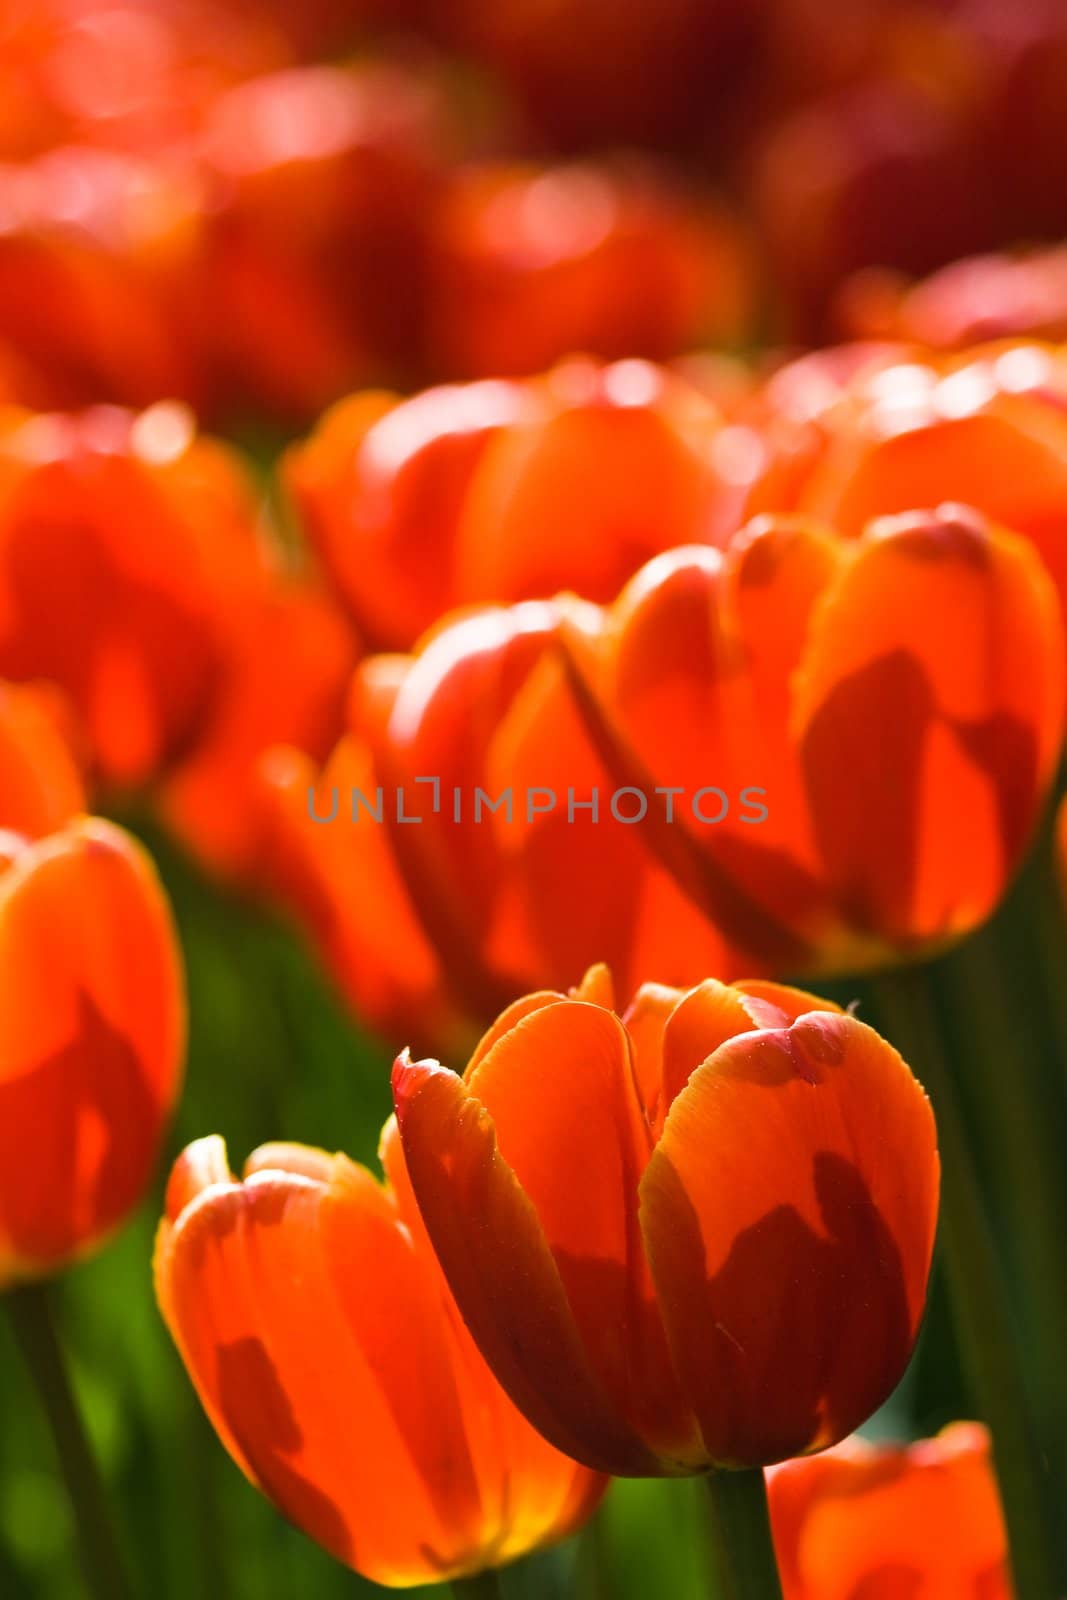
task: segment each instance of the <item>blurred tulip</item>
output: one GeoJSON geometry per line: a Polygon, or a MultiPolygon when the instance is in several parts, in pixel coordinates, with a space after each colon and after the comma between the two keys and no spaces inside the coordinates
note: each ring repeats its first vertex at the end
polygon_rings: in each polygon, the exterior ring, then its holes
{"type": "Polygon", "coordinates": [[[540,380],[442,386],[401,402],[380,394],[355,396],[329,411],[309,440],[288,452],[284,472],[309,534],[367,638],[383,648],[408,647],[435,621],[456,606],[550,594],[563,587],[606,601],[646,558],[678,544],[719,541],[730,528],[747,481],[735,486],[731,434],[716,408],[686,381],[644,361],[628,360],[605,366],[583,361],[567,362],[540,380]]]}
{"type": "Polygon", "coordinates": [[[87,808],[82,774],[64,724],[67,720],[60,698],[47,686],[17,686],[0,681],[0,829],[31,839],[52,833],[87,808]]]}
{"type": "Polygon", "coordinates": [[[156,810],[189,851],[212,873],[252,890],[269,872],[263,790],[257,767],[262,751],[284,741],[318,760],[326,757],[342,726],[345,694],[356,656],[355,640],[345,621],[325,596],[297,581],[279,579],[266,586],[261,597],[236,612],[228,641],[228,657],[217,694],[189,753],[163,778],[156,796],[156,810]]]}
{"type": "Polygon", "coordinates": [[[507,611],[488,612],[443,629],[419,658],[371,657],[356,671],[351,699],[350,726],[321,769],[299,751],[278,748],[265,757],[262,768],[270,819],[269,852],[272,888],[310,934],[328,968],[358,1016],[392,1034],[411,1030],[411,1016],[419,1017],[419,1040],[459,1042],[473,1019],[493,1014],[523,983],[522,965],[506,950],[500,900],[506,900],[502,864],[491,826],[470,820],[471,788],[463,825],[452,822],[451,787],[483,781],[498,718],[551,641],[558,622],[557,608],[530,603],[507,611]],[[438,775],[448,810],[434,816],[430,793],[410,782],[405,809],[403,787],[407,776],[438,775]],[[405,815],[425,817],[416,827],[396,820],[405,815]],[[413,741],[393,736],[407,723],[413,741]]]}
{"type": "Polygon", "coordinates": [[[128,1216],[144,1195],[179,1088],[184,1026],[180,961],[169,912],[153,868],[133,838],[108,823],[88,817],[32,844],[6,833],[0,875],[0,1287],[50,1274],[95,1247],[128,1216]]]}
{"type": "Polygon", "coordinates": [[[660,169],[642,164],[589,164],[541,168],[499,163],[459,170],[447,186],[433,230],[427,313],[430,370],[450,376],[489,377],[538,372],[573,351],[615,359],[634,355],[664,360],[702,342],[736,344],[750,334],[754,312],[754,267],[741,225],[722,207],[688,192],[660,169]]]}
{"type": "Polygon", "coordinates": [[[555,1451],[522,1419],[493,1380],[464,1328],[422,1229],[391,1122],[383,1134],[384,1185],[345,1157],[294,1145],[266,1145],[249,1158],[243,1183],[231,1178],[222,1140],[208,1137],[188,1147],[173,1169],[155,1257],[158,1302],[206,1409],[233,1459],[284,1515],[337,1558],[378,1583],[395,1586],[444,1580],[499,1565],[569,1533],[592,1514],[604,1482],[555,1451]]]}
{"type": "Polygon", "coordinates": [[[230,0],[182,0],[182,5],[150,6],[127,0],[0,0],[0,157],[20,159],[73,139],[143,154],[180,140],[194,130],[211,99],[238,79],[284,65],[288,57],[282,35],[258,7],[242,16],[230,0]]]}
{"type": "Polygon", "coordinates": [[[166,395],[196,400],[202,390],[193,283],[201,246],[202,196],[197,176],[184,159],[153,160],[102,149],[70,146],[50,151],[31,163],[0,165],[0,338],[33,376],[34,390],[25,397],[40,406],[78,406],[104,399],[144,406],[166,395]]]}
{"type": "Polygon", "coordinates": [[[1014,255],[985,255],[954,262],[917,283],[887,269],[871,268],[846,281],[837,297],[838,318],[847,337],[862,339],[893,339],[937,350],[955,350],[990,340],[1027,338],[1057,340],[1067,339],[1067,247],[1014,255]]]}
{"type": "Polygon", "coordinates": [[[990,915],[1019,863],[1046,797],[1059,752],[1063,710],[1063,633],[1053,591],[1030,547],[960,506],[875,522],[855,541],[798,518],[759,519],[720,552],[689,546],[653,559],[607,609],[568,600],[477,612],[437,629],[413,657],[370,660],[357,676],[348,730],[323,770],[283,754],[271,759],[276,858],[287,867],[286,892],[357,1010],[386,1030],[441,1027],[454,1044],[459,1018],[485,1022],[517,990],[565,983],[567,972],[603,954],[632,990],[650,970],[685,985],[711,967],[731,979],[746,972],[854,972],[945,947],[990,915]]]}
{"type": "Polygon", "coordinates": [[[908,1362],[923,1309],[937,1213],[938,1161],[932,1112],[922,1090],[898,1054],[869,1027],[807,994],[767,983],[730,987],[709,979],[687,993],[646,983],[620,1018],[613,1012],[610,977],[595,968],[572,998],[545,991],[515,1002],[488,1031],[462,1078],[433,1061],[397,1060],[393,1080],[399,1130],[420,1213],[465,1320],[500,1382],[545,1437],[592,1467],[630,1476],[703,1472],[711,1466],[752,1467],[831,1445],[861,1422],[891,1392],[908,1362]]]}
{"type": "Polygon", "coordinates": [[[980,126],[969,99],[970,86],[930,72],[912,77],[880,73],[805,104],[779,123],[759,132],[749,159],[749,179],[756,221],[769,250],[771,269],[783,295],[790,334],[808,340],[825,335],[830,302],[841,278],[872,263],[922,273],[964,253],[988,247],[998,239],[995,207],[989,195],[980,126]]]}
{"type": "Polygon", "coordinates": [[[356,384],[411,369],[420,354],[425,258],[425,216],[436,195],[451,134],[442,98],[432,76],[373,62],[357,68],[310,67],[274,74],[239,86],[218,101],[203,135],[200,158],[213,201],[204,266],[202,308],[221,392],[214,402],[302,421],[356,384]]]}
{"type": "Polygon", "coordinates": [[[795,510],[828,520],[845,536],[857,536],[871,518],[949,500],[965,502],[1032,541],[1055,582],[1067,615],[1067,551],[1063,509],[1067,492],[1067,363],[1057,350],[1030,341],[982,347],[942,361],[915,355],[863,371],[816,413],[802,454],[784,472],[772,448],[767,474],[748,497],[751,510],[795,510]]]}
{"type": "Polygon", "coordinates": [[[785,1600],[894,1600],[1011,1600],[1013,1590],[1009,1574],[1005,1532],[986,1430],[977,1424],[954,1423],[932,1439],[901,1447],[874,1446],[855,1438],[818,1457],[784,1463],[768,1474],[771,1514],[785,1600]]]}
{"type": "Polygon", "coordinates": [[[227,622],[234,605],[261,579],[255,503],[236,457],[222,446],[194,435],[192,418],[181,407],[160,405],[138,416],[105,407],[70,416],[10,412],[0,418],[0,671],[13,679],[48,678],[64,690],[84,724],[94,773],[108,786],[129,787],[141,784],[188,747],[215,693],[223,670],[227,622]]]}

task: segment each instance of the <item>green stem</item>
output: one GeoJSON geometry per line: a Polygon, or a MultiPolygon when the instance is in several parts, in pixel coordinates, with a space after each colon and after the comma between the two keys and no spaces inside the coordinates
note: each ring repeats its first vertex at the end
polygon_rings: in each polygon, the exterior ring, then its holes
{"type": "Polygon", "coordinates": [[[782,1591],[772,1539],[764,1474],[758,1469],[738,1471],[713,1470],[706,1478],[709,1493],[711,1541],[717,1600],[782,1600],[782,1591]]]}
{"type": "Polygon", "coordinates": [[[73,1510],[87,1592],[96,1600],[125,1600],[130,1592],[112,1526],[106,1496],[64,1361],[47,1288],[44,1284],[32,1284],[12,1290],[5,1297],[15,1336],[45,1412],[54,1441],[58,1463],[73,1510]]]}
{"type": "Polygon", "coordinates": [[[983,929],[954,950],[940,966],[954,1059],[966,1068],[967,1109],[972,1113],[995,1187],[996,1214],[1004,1220],[1001,1237],[1016,1265],[1025,1300],[1032,1304],[1031,1321],[1038,1343],[1051,1346],[1052,1397],[1061,1393],[1062,1358],[1067,1345],[1067,1255],[1063,1249],[1062,1226],[1067,1198],[1057,1144],[1056,1117],[1044,1084],[1046,1064],[1007,990],[1004,965],[989,929],[983,929]]]}
{"type": "Polygon", "coordinates": [[[990,1428],[1010,1544],[1017,1600],[1048,1600],[1056,1593],[1054,1543],[1046,1499],[1047,1484],[1030,1419],[1030,1404],[1002,1267],[986,1215],[978,1173],[959,1106],[955,1085],[943,1052],[929,969],[918,965],[882,976],[875,984],[876,1003],[885,1017],[889,1035],[924,1084],[934,1105],[942,1162],[940,1233],[954,1317],[962,1356],[978,1407],[990,1428]]]}
{"type": "Polygon", "coordinates": [[[458,1600],[498,1600],[503,1593],[498,1572],[494,1569],[489,1569],[467,1577],[453,1579],[450,1586],[453,1596],[458,1600]]]}

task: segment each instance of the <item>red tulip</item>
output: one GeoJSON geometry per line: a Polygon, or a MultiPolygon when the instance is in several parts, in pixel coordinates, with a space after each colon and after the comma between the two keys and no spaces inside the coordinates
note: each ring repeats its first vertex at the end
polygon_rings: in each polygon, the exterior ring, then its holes
{"type": "Polygon", "coordinates": [[[19,397],[42,407],[82,406],[106,398],[142,407],[169,395],[196,402],[202,394],[202,370],[190,296],[199,256],[202,196],[199,178],[183,154],[155,158],[72,144],[55,148],[27,163],[0,163],[0,340],[14,352],[29,375],[33,391],[19,397]]]}
{"type": "Polygon", "coordinates": [[[657,166],[603,162],[541,167],[502,162],[459,169],[447,185],[432,230],[427,316],[430,370],[447,376],[486,377],[539,372],[573,351],[610,358],[640,356],[666,360],[701,342],[736,345],[749,338],[754,311],[754,267],[741,225],[723,206],[689,191],[657,166]]]}
{"type": "Polygon", "coordinates": [[[989,346],[940,360],[917,352],[861,369],[852,383],[814,409],[806,459],[790,466],[786,489],[772,449],[769,481],[755,488],[748,503],[752,509],[793,509],[831,521],[844,535],[857,536],[872,517],[904,512],[916,506],[959,500],[1032,540],[1057,585],[1063,606],[1067,607],[1067,541],[1063,536],[1063,506],[1067,485],[1067,371],[1057,350],[1026,340],[989,346]]]}
{"type": "Polygon", "coordinates": [[[724,986],[710,979],[687,993],[646,983],[620,1018],[611,1008],[611,980],[596,968],[572,998],[543,991],[513,1004],[483,1038],[462,1078],[433,1061],[397,1060],[393,1080],[400,1137],[422,1218],[467,1325],[503,1386],[545,1437],[591,1466],[626,1476],[702,1472],[711,1466],[751,1467],[827,1447],[858,1425],[892,1390],[907,1364],[922,1313],[937,1214],[938,1162],[932,1112],[920,1086],[896,1052],[866,1025],[804,993],[770,984],[724,986]]]}
{"type": "Polygon", "coordinates": [[[1061,246],[1017,255],[999,254],[972,257],[952,263],[917,283],[886,269],[871,268],[844,283],[838,298],[840,320],[848,336],[860,338],[892,338],[937,350],[955,350],[993,339],[1040,339],[1061,340],[1067,337],[1067,250],[1061,246]]]}
{"type": "Polygon", "coordinates": [[[52,1273],[96,1246],[129,1215],[145,1193],[179,1087],[183,1034],[181,965],[166,903],[150,862],[132,838],[109,823],[88,817],[32,844],[6,833],[0,875],[0,1286],[52,1273]]]}
{"type": "Polygon", "coordinates": [[[64,708],[58,696],[46,686],[17,686],[0,681],[0,828],[31,839],[51,833],[87,808],[82,774],[64,726],[64,708]]]}
{"type": "Polygon", "coordinates": [[[569,1533],[594,1510],[604,1482],[554,1450],[521,1418],[491,1377],[460,1320],[419,1221],[397,1142],[389,1124],[383,1136],[384,1185],[345,1157],[294,1145],[268,1145],[253,1153],[241,1183],[231,1177],[221,1139],[203,1139],[187,1148],[173,1170],[155,1258],[159,1304],[210,1418],[237,1464],[289,1519],[339,1559],[378,1583],[397,1586],[434,1582],[496,1566],[569,1533]]]}
{"type": "Polygon", "coordinates": [[[872,524],[856,541],[799,518],[760,519],[720,551],[687,547],[655,558],[608,608],[563,601],[478,611],[438,629],[412,657],[370,659],[357,678],[349,730],[320,774],[304,760],[273,759],[275,854],[286,870],[286,889],[358,1010],[393,1033],[416,1017],[422,1043],[454,1042],[461,1019],[483,1023],[517,990],[566,984],[567,972],[604,955],[632,988],[651,970],[684,986],[711,968],[725,974],[850,971],[945,947],[992,913],[1019,863],[1049,790],[1062,736],[1064,644],[1054,593],[1031,548],[962,507],[946,506],[872,524]]]}
{"type": "Polygon", "coordinates": [[[283,739],[320,757],[339,732],[345,685],[356,655],[349,628],[326,597],[303,581],[284,574],[265,540],[252,486],[236,453],[207,437],[197,437],[185,408],[163,403],[139,415],[103,407],[72,416],[10,412],[0,419],[0,672],[14,679],[48,679],[65,693],[84,738],[90,778],[107,791],[153,788],[163,813],[192,849],[214,870],[246,879],[259,864],[257,761],[261,750],[283,739]]]}
{"type": "Polygon", "coordinates": [[[13,678],[47,678],[65,691],[84,724],[93,770],[109,785],[123,787],[141,784],[188,746],[221,680],[230,612],[261,579],[255,503],[236,456],[208,439],[197,439],[185,409],[161,404],[140,415],[102,407],[75,416],[7,414],[0,429],[0,671],[13,678]]]}
{"type": "Polygon", "coordinates": [[[420,350],[426,218],[440,183],[442,152],[452,138],[439,89],[426,74],[373,63],[350,69],[315,66],[268,75],[232,89],[215,104],[201,143],[202,174],[214,203],[207,226],[202,313],[222,402],[301,421],[357,384],[409,370],[420,350]]]}
{"type": "Polygon", "coordinates": [[[977,1424],[955,1423],[933,1438],[907,1446],[873,1446],[856,1438],[819,1457],[787,1462],[771,1471],[768,1486],[772,1523],[785,1600],[890,1600],[907,1595],[908,1600],[1011,1600],[1013,1591],[1008,1568],[1006,1537],[986,1430],[977,1424]]]}
{"type": "Polygon", "coordinates": [[[741,491],[732,480],[731,435],[717,409],[688,383],[649,363],[628,360],[606,366],[569,361],[541,380],[442,386],[399,403],[384,395],[355,396],[328,413],[310,439],[289,453],[285,473],[314,543],[367,637],[384,648],[408,647],[448,610],[475,602],[515,600],[549,594],[562,587],[606,601],[646,558],[676,544],[717,541],[730,527],[741,491]]]}
{"type": "Polygon", "coordinates": [[[189,851],[212,873],[256,891],[273,870],[269,860],[271,817],[257,766],[263,752],[283,740],[314,760],[325,758],[343,724],[345,692],[357,655],[356,642],[345,620],[327,596],[308,584],[278,577],[266,582],[256,597],[235,610],[228,627],[225,665],[216,693],[188,754],[160,781],[154,808],[189,851]]]}

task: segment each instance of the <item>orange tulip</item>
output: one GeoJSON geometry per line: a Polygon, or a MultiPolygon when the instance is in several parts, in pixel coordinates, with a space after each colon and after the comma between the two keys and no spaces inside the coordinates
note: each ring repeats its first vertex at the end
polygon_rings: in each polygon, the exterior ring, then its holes
{"type": "Polygon", "coordinates": [[[149,860],[131,837],[108,823],[88,817],[32,844],[5,833],[0,878],[0,1287],[51,1273],[99,1244],[136,1206],[145,1191],[179,1087],[183,1032],[183,1004],[179,957],[166,903],[149,860]]]}
{"type": "Polygon", "coordinates": [[[674,984],[696,983],[702,973],[848,972],[942,947],[975,927],[997,906],[1041,812],[1058,755],[1063,711],[1063,636],[1054,593],[1030,547],[960,506],[875,522],[855,541],[802,519],[760,519],[724,550],[682,548],[651,561],[607,609],[565,600],[478,612],[438,629],[413,657],[372,659],[358,675],[348,731],[321,772],[293,757],[273,758],[274,827],[288,892],[358,1010],[392,1032],[425,1005],[420,1024],[454,1045],[460,1018],[484,1022],[517,990],[564,984],[570,971],[604,955],[631,990],[652,970],[674,984]]]}
{"type": "Polygon", "coordinates": [[[917,283],[886,269],[872,268],[845,282],[838,295],[839,319],[848,337],[898,339],[938,350],[955,350],[989,340],[1027,338],[1061,340],[1067,337],[1067,249],[1060,247],[1016,255],[998,254],[971,257],[950,264],[917,283]]]}
{"type": "Polygon", "coordinates": [[[231,1177],[221,1139],[205,1138],[187,1148],[174,1167],[155,1257],[158,1302],[205,1407],[233,1459],[286,1517],[342,1561],[379,1583],[402,1586],[464,1575],[504,1563],[571,1532],[593,1511],[604,1482],[555,1451],[522,1419],[493,1380],[463,1325],[423,1232],[391,1122],[383,1134],[384,1187],[365,1167],[305,1146],[268,1145],[252,1154],[241,1183],[231,1177]]]}
{"type": "Polygon", "coordinates": [[[28,163],[0,164],[0,338],[32,377],[32,389],[23,397],[41,407],[74,407],[106,399],[142,406],[169,395],[196,402],[204,391],[192,276],[200,258],[203,197],[199,177],[184,157],[151,158],[72,144],[54,149],[28,163]]]}
{"type": "Polygon", "coordinates": [[[306,583],[281,578],[268,582],[253,602],[236,609],[228,629],[226,661],[217,692],[188,754],[162,778],[154,798],[156,812],[207,870],[247,889],[256,891],[272,870],[269,860],[270,813],[257,767],[262,752],[283,740],[316,760],[326,756],[343,724],[344,695],[358,653],[350,628],[328,597],[306,583]]]}
{"type": "Polygon", "coordinates": [[[285,64],[284,43],[262,12],[206,0],[184,0],[181,6],[149,7],[132,0],[3,0],[0,16],[5,49],[0,64],[0,156],[17,159],[39,153],[73,138],[134,152],[160,148],[188,134],[212,98],[238,78],[285,64]]]}
{"type": "Polygon", "coordinates": [[[182,408],[162,404],[138,416],[106,407],[71,416],[8,413],[0,419],[0,671],[15,679],[45,677],[63,688],[83,721],[94,768],[106,784],[125,787],[142,783],[189,744],[222,673],[226,620],[234,604],[259,578],[255,501],[234,455],[210,440],[194,438],[192,420],[182,408]]]}
{"type": "Polygon", "coordinates": [[[751,1467],[830,1446],[859,1424],[892,1390],[908,1362],[923,1309],[937,1213],[938,1161],[932,1112],[921,1088],[897,1053],[866,1025],[802,992],[766,983],[726,986],[711,979],[686,992],[646,983],[620,1018],[612,1009],[611,978],[599,967],[573,995],[540,991],[511,1005],[483,1038],[462,1078],[435,1062],[399,1057],[392,1075],[398,1126],[421,1215],[467,1325],[506,1391],[547,1438],[590,1466],[622,1475],[695,1473],[713,1466],[751,1467]]]}
{"type": "Polygon", "coordinates": [[[875,1447],[856,1438],[817,1458],[787,1462],[770,1472],[768,1488],[773,1529],[785,1600],[889,1600],[907,1595],[908,1600],[1012,1600],[1006,1538],[986,1430],[977,1424],[955,1423],[934,1438],[903,1447],[875,1447]]]}
{"type": "Polygon", "coordinates": [[[336,736],[355,648],[347,625],[327,599],[305,583],[285,576],[261,534],[259,506],[239,458],[225,446],[194,434],[192,419],[180,405],[160,404],[139,415],[105,407],[70,416],[0,412],[0,672],[15,680],[45,678],[63,690],[82,728],[91,777],[107,790],[124,791],[161,784],[160,807],[174,827],[211,868],[241,877],[256,865],[259,839],[255,766],[260,750],[283,739],[320,756],[336,736]]]}
{"type": "Polygon", "coordinates": [[[1063,508],[1067,487],[1067,368],[1060,352],[1034,342],[995,344],[940,361],[917,353],[861,370],[853,384],[813,405],[806,459],[790,466],[786,481],[772,450],[767,479],[749,495],[749,510],[796,510],[831,521],[843,535],[857,536],[871,518],[950,500],[965,502],[1032,541],[1048,567],[1067,609],[1067,541],[1063,536],[1063,508]]]}
{"type": "Polygon", "coordinates": [[[667,359],[700,342],[740,344],[752,331],[755,271],[741,226],[721,205],[695,195],[654,166],[603,162],[545,167],[499,163],[461,168],[447,185],[432,231],[427,315],[430,370],[450,376],[481,377],[535,373],[576,350],[609,358],[635,356],[667,359]]]}
{"type": "Polygon", "coordinates": [[[64,727],[64,709],[55,693],[46,686],[17,686],[0,681],[0,828],[31,839],[50,833],[87,808],[82,773],[64,727]]]}
{"type": "Polygon", "coordinates": [[[676,544],[717,540],[732,527],[739,493],[731,488],[731,435],[716,408],[687,382],[643,361],[627,360],[609,366],[569,361],[540,381],[479,383],[435,388],[400,403],[385,395],[356,395],[329,412],[309,440],[288,453],[285,474],[314,543],[368,638],[384,648],[407,647],[447,610],[474,602],[518,600],[566,588],[606,601],[645,559],[676,544]]]}

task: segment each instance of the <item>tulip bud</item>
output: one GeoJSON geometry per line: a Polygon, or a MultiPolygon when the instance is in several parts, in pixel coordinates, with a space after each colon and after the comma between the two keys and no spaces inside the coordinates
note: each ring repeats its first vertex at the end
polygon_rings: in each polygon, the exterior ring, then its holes
{"type": "Polygon", "coordinates": [[[937,1215],[939,1167],[932,1111],[922,1089],[897,1053],[868,1026],[804,993],[772,984],[703,984],[686,992],[646,984],[620,1018],[610,1007],[610,986],[601,968],[572,997],[544,992],[515,1003],[489,1031],[461,1078],[434,1062],[398,1057],[392,1080],[399,1130],[422,1218],[465,1320],[500,1383],[546,1437],[590,1466],[622,1475],[700,1473],[711,1467],[748,1468],[823,1449],[857,1427],[890,1393],[907,1365],[922,1316],[937,1215]]]}

